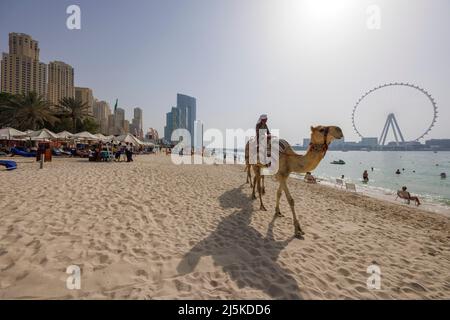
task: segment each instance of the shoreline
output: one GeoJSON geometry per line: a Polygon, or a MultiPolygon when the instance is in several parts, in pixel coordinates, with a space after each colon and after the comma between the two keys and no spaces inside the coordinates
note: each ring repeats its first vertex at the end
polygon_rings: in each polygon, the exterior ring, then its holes
{"type": "MultiPolygon", "coordinates": [[[[420,197],[421,205],[417,207],[412,201],[409,205],[405,203],[400,199],[395,200],[396,195],[394,191],[380,188],[372,187],[366,187],[359,184],[356,184],[357,193],[364,195],[377,200],[389,202],[390,203],[408,207],[409,208],[414,208],[423,210],[429,212],[442,215],[446,217],[450,217],[450,206],[443,205],[428,201],[428,200],[420,197]]],[[[345,186],[341,188],[331,181],[324,179],[320,177],[317,177],[319,183],[327,187],[333,188],[345,192],[352,192],[345,190],[345,186]]],[[[303,176],[300,175],[297,177],[294,176],[295,179],[302,180],[303,176]]]]}

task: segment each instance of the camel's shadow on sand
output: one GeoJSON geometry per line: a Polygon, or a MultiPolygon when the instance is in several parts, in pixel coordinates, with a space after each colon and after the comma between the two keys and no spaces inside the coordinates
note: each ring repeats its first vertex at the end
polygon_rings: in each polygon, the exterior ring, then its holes
{"type": "Polygon", "coordinates": [[[224,193],[219,198],[220,203],[223,208],[236,208],[236,211],[222,220],[214,231],[207,237],[195,245],[183,258],[177,268],[179,274],[192,273],[202,256],[211,256],[215,263],[222,266],[224,270],[239,288],[249,287],[264,292],[272,298],[277,299],[301,299],[297,282],[288,270],[282,268],[277,262],[279,254],[295,237],[282,241],[275,241],[273,237],[274,218],[269,224],[268,230],[265,236],[250,226],[251,218],[253,211],[251,199],[241,191],[243,186],[224,193]]]}

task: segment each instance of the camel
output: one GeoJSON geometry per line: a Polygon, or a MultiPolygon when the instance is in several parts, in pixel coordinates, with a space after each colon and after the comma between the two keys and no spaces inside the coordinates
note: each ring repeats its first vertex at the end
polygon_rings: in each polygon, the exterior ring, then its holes
{"type": "MultiPolygon", "coordinates": [[[[294,225],[294,232],[296,237],[301,239],[305,233],[304,233],[296,216],[294,205],[294,201],[288,189],[287,182],[290,173],[305,173],[314,170],[318,165],[325,155],[331,142],[336,139],[341,139],[343,136],[342,130],[336,126],[317,126],[311,128],[311,142],[305,155],[298,155],[292,148],[286,140],[279,140],[280,149],[278,162],[278,172],[274,175],[279,183],[279,187],[276,194],[276,202],[275,215],[282,217],[279,206],[281,196],[284,191],[292,212],[294,225]]],[[[247,164],[248,154],[248,142],[245,151],[246,164],[252,167],[255,175],[253,185],[253,199],[255,199],[255,184],[257,185],[260,202],[260,210],[266,211],[262,201],[262,191],[260,182],[262,177],[261,170],[265,165],[259,164],[247,164]]]]}

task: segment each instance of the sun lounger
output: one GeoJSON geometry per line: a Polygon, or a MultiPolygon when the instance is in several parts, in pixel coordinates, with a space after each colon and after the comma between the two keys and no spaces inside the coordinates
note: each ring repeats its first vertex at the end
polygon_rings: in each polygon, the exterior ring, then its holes
{"type": "Polygon", "coordinates": [[[341,179],[336,179],[336,186],[340,186],[338,187],[343,188],[344,184],[343,180],[341,179]]]}
{"type": "Polygon", "coordinates": [[[15,161],[7,160],[0,160],[0,165],[5,166],[7,171],[17,169],[17,165],[15,161]]]}
{"type": "Polygon", "coordinates": [[[348,191],[352,191],[356,192],[356,185],[353,183],[345,183],[346,189],[348,191]]]}
{"type": "Polygon", "coordinates": [[[13,155],[17,155],[25,157],[36,157],[36,153],[34,152],[28,152],[21,150],[17,148],[11,148],[11,152],[13,155]]]}

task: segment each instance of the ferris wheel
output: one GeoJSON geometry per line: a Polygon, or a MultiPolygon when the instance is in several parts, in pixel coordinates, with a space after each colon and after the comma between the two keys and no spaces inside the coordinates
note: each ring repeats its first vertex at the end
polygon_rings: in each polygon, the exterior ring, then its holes
{"type": "MultiPolygon", "coordinates": [[[[400,82],[396,82],[394,83],[388,83],[380,85],[368,91],[361,96],[354,106],[352,112],[352,125],[355,132],[362,138],[365,138],[358,126],[355,117],[355,115],[361,103],[369,96],[373,95],[373,94],[389,87],[404,87],[411,88],[426,96],[428,103],[431,108],[429,108],[430,112],[432,113],[431,122],[427,124],[426,129],[416,138],[410,141],[417,141],[421,139],[431,131],[437,121],[438,113],[437,105],[435,100],[428,91],[423,88],[413,84],[400,82]]],[[[380,145],[384,145],[386,141],[386,137],[391,127],[397,144],[404,143],[405,141],[402,131],[401,131],[394,113],[389,113],[380,136],[379,141],[380,145]]]]}

